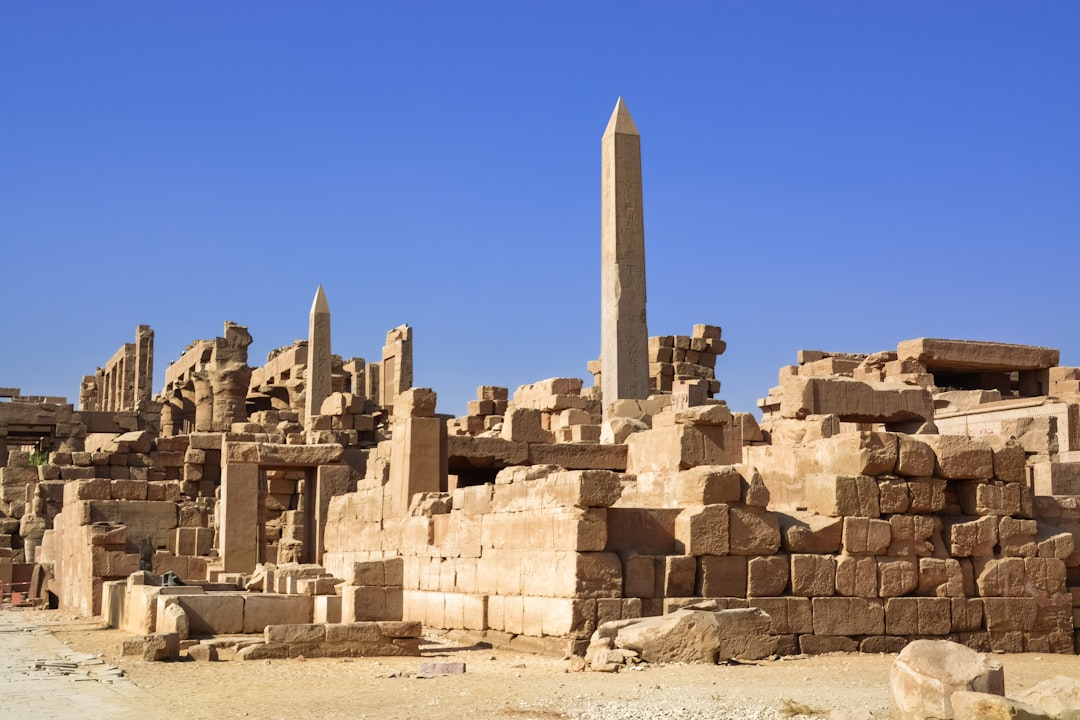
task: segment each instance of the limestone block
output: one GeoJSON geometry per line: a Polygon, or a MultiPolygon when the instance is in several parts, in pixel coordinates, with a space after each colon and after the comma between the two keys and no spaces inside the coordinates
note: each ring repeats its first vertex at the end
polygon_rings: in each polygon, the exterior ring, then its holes
{"type": "Polygon", "coordinates": [[[908,484],[904,479],[890,476],[878,477],[879,499],[879,506],[881,514],[903,513],[908,511],[910,502],[908,484]]]}
{"type": "Polygon", "coordinates": [[[248,634],[262,632],[269,624],[299,624],[312,622],[313,613],[313,600],[310,595],[249,594],[244,597],[243,612],[243,632],[248,634]]]}
{"type": "Polygon", "coordinates": [[[1058,675],[1014,694],[1016,699],[1040,710],[1054,717],[1066,717],[1080,712],[1080,684],[1075,678],[1058,675]]]}
{"type": "Polygon", "coordinates": [[[219,660],[219,655],[216,646],[203,643],[198,643],[187,648],[187,653],[189,658],[195,661],[204,662],[211,662],[219,660]]]}
{"type": "Polygon", "coordinates": [[[724,597],[747,597],[747,558],[738,556],[726,556],[704,555],[698,558],[699,563],[697,596],[709,598],[724,597]]]}
{"type": "Polygon", "coordinates": [[[635,598],[651,598],[655,596],[656,578],[656,560],[655,556],[639,555],[630,555],[623,560],[624,596],[635,598]]]}
{"type": "Polygon", "coordinates": [[[586,638],[595,631],[597,618],[596,600],[561,598],[539,598],[540,631],[544,636],[586,638]]]}
{"type": "Polygon", "coordinates": [[[872,557],[844,555],[836,558],[836,568],[835,581],[836,591],[840,596],[855,597],[878,597],[878,567],[876,559],[872,557]]]}
{"type": "Polygon", "coordinates": [[[743,477],[735,467],[728,465],[710,465],[695,467],[678,473],[674,479],[675,501],[680,504],[708,505],[722,503],[737,503],[741,501],[743,477]]]}
{"type": "Polygon", "coordinates": [[[543,413],[539,410],[518,407],[508,411],[504,419],[501,437],[505,440],[516,442],[539,443],[551,443],[553,438],[550,432],[544,429],[542,421],[543,413]]]}
{"type": "Polygon", "coordinates": [[[770,618],[758,608],[742,608],[713,612],[689,609],[683,609],[666,616],[645,618],[618,628],[614,640],[614,647],[635,650],[645,662],[700,662],[713,663],[731,658],[753,659],[766,657],[775,651],[776,643],[769,635],[770,618]]]}
{"type": "Polygon", "coordinates": [[[174,600],[162,597],[158,600],[157,614],[155,627],[158,633],[175,633],[182,640],[187,640],[189,636],[189,620],[180,605],[174,600]]]}
{"type": "Polygon", "coordinates": [[[312,598],[314,602],[312,620],[315,623],[323,624],[328,623],[338,623],[342,622],[342,595],[323,595],[312,598]]]}
{"type": "Polygon", "coordinates": [[[143,660],[147,662],[164,661],[170,661],[179,659],[180,649],[180,637],[175,633],[153,633],[145,636],[143,643],[143,660]]]}
{"type": "Polygon", "coordinates": [[[918,585],[918,564],[915,558],[893,557],[881,557],[877,558],[878,566],[879,596],[883,598],[902,596],[914,591],[918,585]]]}
{"type": "Polygon", "coordinates": [[[1020,483],[987,483],[972,481],[962,481],[955,484],[957,497],[964,515],[1025,515],[1022,493],[1023,487],[1020,483]]]}
{"type": "Polygon", "coordinates": [[[936,458],[933,448],[915,437],[904,434],[898,434],[898,460],[895,474],[907,477],[913,477],[930,476],[934,473],[936,458]]]}
{"type": "Polygon", "coordinates": [[[1034,370],[1051,368],[1059,364],[1060,352],[1055,349],[1016,344],[928,338],[919,338],[899,343],[897,349],[900,360],[914,360],[932,369],[971,372],[999,372],[1023,370],[1034,370]]]}
{"type": "Polygon", "coordinates": [[[1037,614],[1036,599],[1028,597],[983,597],[982,602],[986,628],[989,632],[1023,631],[1030,631],[1035,627],[1037,614]]]}
{"type": "Polygon", "coordinates": [[[1039,553],[1035,542],[1039,524],[1033,520],[1021,519],[1010,517],[1002,517],[999,522],[998,529],[998,540],[1002,555],[1017,557],[1033,557],[1039,553]]]}
{"type": "Polygon", "coordinates": [[[835,415],[845,422],[891,423],[929,419],[933,417],[933,402],[931,394],[926,388],[886,382],[864,382],[842,377],[819,378],[794,376],[783,378],[780,387],[780,416],[787,418],[800,418],[810,415],[835,415]]]}
{"type": "Polygon", "coordinates": [[[806,655],[818,655],[830,653],[853,653],[858,652],[859,642],[854,639],[842,636],[827,636],[811,634],[805,634],[798,637],[799,652],[806,655]]]}
{"type": "Polygon", "coordinates": [[[890,521],[861,517],[848,516],[843,518],[843,552],[849,555],[880,555],[885,553],[892,539],[892,528],[890,521]]]}
{"type": "Polygon", "coordinates": [[[932,514],[944,509],[946,500],[945,495],[947,480],[940,478],[926,477],[928,478],[914,478],[908,481],[909,503],[908,511],[914,514],[932,514]]]}
{"type": "Polygon", "coordinates": [[[739,506],[730,506],[728,512],[729,534],[729,552],[734,555],[771,555],[779,549],[781,543],[779,522],[775,513],[753,507],[739,506]]]}
{"type": "Polygon", "coordinates": [[[732,464],[742,460],[741,446],[728,447],[725,441],[724,428],[677,424],[635,433],[627,437],[627,472],[633,473],[674,471],[683,470],[702,465],[732,464]]]}
{"type": "Polygon", "coordinates": [[[66,483],[64,487],[64,504],[68,505],[80,500],[111,500],[111,482],[107,479],[87,479],[85,480],[78,480],[66,483]]]}
{"type": "Polygon", "coordinates": [[[954,716],[950,697],[958,690],[971,690],[1004,696],[1004,673],[1001,664],[957,643],[946,641],[916,640],[902,650],[895,661],[890,672],[890,690],[893,708],[893,717],[897,720],[923,720],[927,718],[950,718],[954,716]]]}
{"type": "Polygon", "coordinates": [[[677,516],[675,523],[675,548],[678,553],[688,555],[727,555],[730,549],[729,534],[729,505],[721,503],[711,505],[688,507],[677,516]]]}
{"type": "Polygon", "coordinates": [[[1000,481],[1012,483],[1022,483],[1026,481],[1026,454],[1022,445],[1014,437],[1004,438],[1000,436],[992,436],[987,439],[993,450],[993,457],[994,477],[1000,481]]]}
{"type": "Polygon", "coordinates": [[[419,388],[414,387],[399,392],[393,399],[393,412],[396,417],[432,417],[435,412],[437,396],[431,388],[419,388]]]}
{"type": "Polygon", "coordinates": [[[1065,590],[1066,574],[1066,566],[1062,560],[1051,558],[1029,557],[1023,559],[1027,577],[1036,590],[1048,595],[1052,595],[1065,590]]]}
{"type": "Polygon", "coordinates": [[[919,438],[934,450],[936,459],[934,475],[948,479],[971,480],[989,480],[994,476],[993,450],[988,443],[959,435],[923,435],[919,438]]]}
{"type": "Polygon", "coordinates": [[[770,633],[777,634],[813,633],[813,616],[811,599],[803,597],[753,597],[749,601],[751,607],[758,607],[769,615],[771,620],[770,633]]]}
{"type": "Polygon", "coordinates": [[[806,506],[809,511],[835,516],[854,515],[864,517],[876,517],[880,516],[878,489],[877,481],[872,477],[864,475],[851,476],[820,474],[806,475],[804,489],[806,506]]]}
{"type": "Polygon", "coordinates": [[[1032,465],[1033,488],[1036,495],[1080,495],[1080,463],[1040,462],[1032,465]]]}
{"type": "Polygon", "coordinates": [[[886,633],[890,635],[947,635],[952,631],[951,602],[950,598],[912,597],[893,597],[885,600],[885,611],[886,633]]]}
{"type": "Polygon", "coordinates": [[[818,635],[879,635],[885,633],[884,609],[880,601],[854,597],[814,597],[812,601],[814,633],[818,635]]]}
{"type": "Polygon", "coordinates": [[[835,584],[836,562],[833,557],[826,555],[795,553],[791,554],[791,589],[793,595],[807,597],[832,596],[835,592],[835,584]]]}
{"type": "Polygon", "coordinates": [[[982,599],[976,598],[952,597],[951,602],[952,632],[974,632],[982,629],[983,619],[983,608],[982,599]]]}
{"type": "Polygon", "coordinates": [[[950,554],[956,557],[976,557],[992,555],[994,547],[997,542],[997,519],[991,516],[986,516],[975,520],[966,522],[956,521],[949,521],[944,524],[945,538],[949,545],[950,554]]]}
{"type": "Polygon", "coordinates": [[[891,542],[884,554],[895,556],[928,556],[933,554],[934,546],[931,539],[938,530],[938,521],[933,516],[921,515],[893,515],[888,521],[891,527],[891,542]]]}
{"type": "Polygon", "coordinates": [[[176,596],[178,602],[189,618],[189,630],[192,635],[238,634],[243,632],[245,597],[241,594],[185,594],[176,596]]]}
{"type": "Polygon", "coordinates": [[[95,545],[92,549],[92,575],[111,578],[125,577],[139,570],[139,558],[138,554],[121,551],[112,551],[95,545]]]}
{"type": "Polygon", "coordinates": [[[921,557],[919,561],[918,572],[918,594],[924,596],[951,597],[963,597],[965,593],[965,580],[960,562],[955,559],[921,557]]]}
{"type": "Polygon", "coordinates": [[[1072,533],[1058,533],[1041,540],[1037,545],[1039,557],[1054,558],[1063,560],[1068,558],[1074,553],[1075,542],[1072,533]]]}
{"type": "Polygon", "coordinates": [[[543,507],[563,507],[574,506],[582,508],[599,507],[609,507],[618,501],[622,492],[621,476],[617,473],[607,470],[577,470],[553,473],[545,478],[534,481],[541,484],[543,491],[543,507]]]}
{"type": "Polygon", "coordinates": [[[838,552],[841,546],[842,538],[843,519],[811,513],[795,512],[791,513],[776,513],[781,529],[782,543],[784,550],[793,553],[825,554],[838,552]]]}
{"type": "Polygon", "coordinates": [[[814,442],[812,447],[816,462],[822,473],[841,475],[880,475],[894,473],[898,459],[898,443],[896,434],[881,432],[841,432],[835,436],[814,442]]]}
{"type": "Polygon", "coordinates": [[[772,556],[750,558],[748,562],[747,585],[747,594],[756,597],[770,597],[783,595],[788,585],[790,576],[790,558],[786,555],[770,555],[772,556]]]}
{"type": "Polygon", "coordinates": [[[688,597],[693,595],[696,584],[697,561],[695,557],[687,555],[671,555],[656,558],[655,577],[657,585],[654,591],[654,597],[688,597]]]}

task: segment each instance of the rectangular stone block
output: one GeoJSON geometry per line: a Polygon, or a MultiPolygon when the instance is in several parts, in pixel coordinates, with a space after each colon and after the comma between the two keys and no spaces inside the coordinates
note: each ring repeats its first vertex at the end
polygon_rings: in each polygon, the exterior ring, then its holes
{"type": "Polygon", "coordinates": [[[1027,597],[983,597],[982,602],[986,628],[989,632],[1030,631],[1035,627],[1037,612],[1036,599],[1027,597]]]}
{"type": "Polygon", "coordinates": [[[243,597],[243,632],[249,634],[262,632],[268,625],[279,624],[293,625],[313,622],[313,604],[312,597],[299,595],[249,594],[243,597]]]}
{"type": "Polygon", "coordinates": [[[814,633],[818,635],[879,635],[885,632],[884,608],[881,602],[862,598],[828,597],[815,597],[812,601],[814,628],[814,633]]]}
{"type": "Polygon", "coordinates": [[[871,476],[844,476],[824,474],[806,475],[804,488],[806,508],[810,511],[832,516],[840,516],[851,515],[865,517],[878,517],[880,513],[877,481],[871,476]]]}
{"type": "Polygon", "coordinates": [[[854,556],[846,555],[836,558],[836,591],[839,595],[853,597],[877,597],[879,589],[878,582],[878,565],[875,558],[866,556],[854,556]]]}
{"type": "Polygon", "coordinates": [[[750,558],[748,562],[747,583],[747,595],[760,598],[785,595],[790,577],[790,557],[786,555],[774,555],[770,556],[750,558]]]}
{"type": "Polygon", "coordinates": [[[710,505],[685,508],[677,517],[675,523],[675,548],[678,553],[688,555],[726,555],[729,551],[729,520],[728,516],[729,506],[725,504],[710,505]]]}
{"type": "Polygon", "coordinates": [[[813,623],[812,601],[808,598],[802,597],[751,597],[748,601],[748,606],[760,608],[770,616],[771,622],[770,632],[777,635],[810,633],[814,632],[813,623]]]}
{"type": "Polygon", "coordinates": [[[889,521],[864,517],[846,516],[843,523],[843,551],[849,555],[880,555],[886,552],[892,539],[892,528],[889,521]]]}
{"type": "Polygon", "coordinates": [[[697,588],[696,595],[707,598],[726,597],[747,597],[747,577],[748,571],[747,558],[738,556],[721,556],[705,555],[698,558],[697,588]]]}
{"type": "Polygon", "coordinates": [[[189,618],[189,633],[193,636],[223,634],[236,634],[244,632],[244,615],[245,597],[240,594],[230,595],[216,594],[186,594],[177,596],[179,603],[189,618]]]}
{"type": "Polygon", "coordinates": [[[791,587],[793,595],[807,597],[830,596],[835,593],[836,562],[832,556],[794,553],[791,556],[791,587]]]}

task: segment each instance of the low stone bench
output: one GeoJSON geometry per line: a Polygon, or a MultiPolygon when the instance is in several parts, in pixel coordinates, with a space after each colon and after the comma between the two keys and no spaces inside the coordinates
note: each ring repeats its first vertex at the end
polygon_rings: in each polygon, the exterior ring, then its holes
{"type": "Polygon", "coordinates": [[[248,646],[239,652],[239,656],[245,660],[290,658],[386,656],[419,656],[421,626],[420,622],[379,621],[348,623],[269,625],[264,630],[264,642],[248,646]]]}

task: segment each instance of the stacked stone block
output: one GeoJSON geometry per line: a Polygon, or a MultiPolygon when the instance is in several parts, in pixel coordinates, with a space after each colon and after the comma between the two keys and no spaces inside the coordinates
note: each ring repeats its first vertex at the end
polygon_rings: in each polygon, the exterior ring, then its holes
{"type": "Polygon", "coordinates": [[[448,420],[448,430],[451,435],[464,436],[475,436],[500,429],[507,411],[509,394],[507,388],[494,386],[480,386],[477,390],[477,400],[469,401],[466,415],[461,417],[448,420]]]}
{"type": "Polygon", "coordinates": [[[715,375],[716,358],[726,350],[726,344],[721,338],[721,327],[699,324],[694,326],[690,336],[656,336],[648,338],[649,376],[652,391],[670,392],[677,381],[696,380],[705,380],[704,392],[706,397],[711,398],[719,392],[720,384],[715,375]]]}

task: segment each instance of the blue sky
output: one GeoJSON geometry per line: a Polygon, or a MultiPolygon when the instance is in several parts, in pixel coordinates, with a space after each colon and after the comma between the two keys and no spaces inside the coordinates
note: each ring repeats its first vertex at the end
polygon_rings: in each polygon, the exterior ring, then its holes
{"type": "Polygon", "coordinates": [[[334,353],[377,359],[386,330],[406,322],[415,328],[415,383],[438,391],[440,411],[461,414],[479,384],[516,385],[554,376],[587,377],[586,362],[599,354],[600,138],[618,95],[624,97],[642,135],[650,334],[688,334],[694,322],[722,325],[729,350],[716,364],[724,398],[736,410],[751,410],[801,348],[873,353],[919,335],[1059,346],[1063,364],[1080,364],[1074,288],[1080,253],[1080,5],[1072,2],[747,2],[203,2],[7,3],[0,7],[0,302],[0,385],[77,400],[78,384],[146,322],[156,331],[155,388],[189,341],[220,335],[225,319],[247,325],[254,336],[250,362],[261,365],[268,351],[304,336],[315,286],[323,283],[331,306],[334,353]]]}

